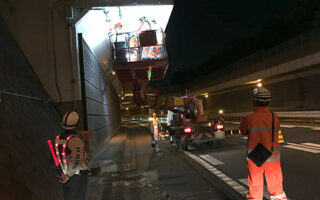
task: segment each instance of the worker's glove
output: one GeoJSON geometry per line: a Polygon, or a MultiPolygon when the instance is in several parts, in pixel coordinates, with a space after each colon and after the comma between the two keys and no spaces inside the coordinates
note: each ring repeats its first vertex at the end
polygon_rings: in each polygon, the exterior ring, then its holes
{"type": "Polygon", "coordinates": [[[69,179],[70,178],[66,175],[64,174],[60,176],[58,176],[60,182],[62,183],[66,183],[69,179]]]}

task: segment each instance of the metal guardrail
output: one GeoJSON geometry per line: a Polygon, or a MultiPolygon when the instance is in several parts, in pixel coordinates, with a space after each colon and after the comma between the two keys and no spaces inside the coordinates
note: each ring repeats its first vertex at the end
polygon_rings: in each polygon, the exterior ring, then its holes
{"type": "Polygon", "coordinates": [[[136,61],[153,60],[162,59],[167,57],[165,42],[165,33],[161,30],[149,30],[155,34],[153,38],[146,37],[145,39],[141,38],[140,34],[146,31],[123,32],[115,34],[115,39],[111,39],[113,36],[110,37],[110,41],[112,41],[114,52],[113,51],[114,56],[114,60],[119,63],[136,62],[136,61]],[[146,45],[146,38],[153,41],[151,45],[146,45]]]}
{"type": "Polygon", "coordinates": [[[114,58],[116,62],[121,63],[133,62],[149,60],[154,60],[166,58],[167,56],[165,45],[161,44],[159,44],[154,46],[140,47],[134,47],[116,48],[114,51],[114,58]]]}
{"type": "MultiPolygon", "coordinates": [[[[295,118],[293,117],[300,118],[320,118],[320,111],[292,111],[288,112],[275,112],[277,113],[279,117],[283,117],[290,118],[290,117],[295,118]]],[[[248,114],[249,114],[249,112],[246,112],[242,113],[225,113],[224,116],[227,117],[243,117],[248,114]]]]}
{"type": "MultiPolygon", "coordinates": [[[[310,124],[320,124],[320,111],[291,111],[289,112],[276,112],[278,115],[279,119],[281,122],[285,122],[299,124],[303,123],[310,124]]],[[[240,121],[242,118],[248,114],[250,114],[247,112],[243,112],[245,113],[225,113],[224,115],[225,119],[230,120],[240,121]]],[[[211,117],[215,117],[218,115],[208,115],[211,117]]]]}

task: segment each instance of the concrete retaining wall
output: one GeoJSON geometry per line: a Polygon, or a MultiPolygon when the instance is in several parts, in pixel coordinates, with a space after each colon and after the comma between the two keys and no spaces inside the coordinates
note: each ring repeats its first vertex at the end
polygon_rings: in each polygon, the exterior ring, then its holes
{"type": "MultiPolygon", "coordinates": [[[[305,110],[320,110],[320,72],[319,74],[320,66],[315,66],[311,69],[289,75],[264,83],[264,87],[268,88],[272,93],[272,101],[270,105],[271,108],[278,111],[305,110]]],[[[210,95],[208,99],[204,99],[205,109],[207,113],[217,113],[219,109],[223,109],[226,112],[232,113],[239,112],[249,112],[252,108],[251,94],[253,87],[251,86],[244,86],[242,87],[228,90],[210,95]]]]}
{"type": "Polygon", "coordinates": [[[1,18],[0,20],[0,86],[1,90],[6,91],[1,93],[0,115],[0,199],[7,200],[27,199],[44,200],[56,200],[62,198],[62,190],[61,185],[57,180],[55,174],[52,172],[49,161],[51,155],[47,143],[47,139],[53,139],[55,135],[62,131],[59,125],[60,119],[59,113],[50,101],[48,95],[33,71],[29,63],[20,49],[7,30],[1,18]],[[34,99],[25,97],[30,96],[40,98],[34,99]],[[24,96],[17,96],[19,94],[24,96]]]}

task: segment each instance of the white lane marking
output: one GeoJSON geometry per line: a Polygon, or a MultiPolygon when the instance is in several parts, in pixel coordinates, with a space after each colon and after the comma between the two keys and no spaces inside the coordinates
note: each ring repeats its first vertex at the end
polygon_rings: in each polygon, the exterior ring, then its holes
{"type": "Polygon", "coordinates": [[[286,143],[289,145],[284,145],[284,147],[293,149],[298,150],[299,150],[303,151],[317,154],[320,153],[320,149],[318,148],[316,148],[308,146],[298,144],[292,143],[286,143]]]}
{"type": "MultiPolygon", "coordinates": [[[[240,182],[244,184],[248,187],[249,187],[248,184],[248,179],[239,179],[239,183],[240,182]]],[[[269,194],[264,187],[264,193],[263,191],[264,195],[263,195],[266,199],[270,199],[269,194]]]]}
{"type": "Polygon", "coordinates": [[[244,187],[224,174],[214,167],[199,157],[194,154],[190,152],[185,151],[183,152],[199,164],[205,168],[209,171],[214,175],[221,179],[223,181],[244,197],[246,197],[248,190],[244,187]]]}
{"type": "Polygon", "coordinates": [[[207,154],[205,155],[200,155],[201,159],[202,158],[213,165],[214,166],[218,165],[222,165],[225,164],[221,161],[207,154]]]}
{"type": "Polygon", "coordinates": [[[304,145],[315,147],[316,147],[320,148],[320,144],[310,143],[301,143],[304,145]]]}

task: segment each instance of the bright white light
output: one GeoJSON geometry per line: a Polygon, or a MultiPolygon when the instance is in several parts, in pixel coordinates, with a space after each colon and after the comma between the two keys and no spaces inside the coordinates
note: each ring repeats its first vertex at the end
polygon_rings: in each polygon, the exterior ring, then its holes
{"type": "Polygon", "coordinates": [[[258,87],[262,87],[262,83],[258,83],[257,86],[258,87]]]}
{"type": "Polygon", "coordinates": [[[138,31],[139,27],[141,26],[141,22],[138,20],[142,17],[146,17],[151,23],[152,29],[161,29],[165,30],[173,8],[173,5],[158,5],[156,6],[121,6],[120,8],[122,16],[120,20],[119,13],[119,7],[106,7],[105,9],[109,12],[108,15],[109,22],[106,21],[107,17],[103,10],[90,10],[76,25],[77,33],[82,33],[83,37],[90,47],[93,49],[107,40],[110,40],[108,35],[111,29],[114,28],[115,24],[120,23],[122,24],[122,29],[118,32],[129,32],[138,31]],[[151,21],[156,20],[156,25],[151,21]]]}
{"type": "Polygon", "coordinates": [[[116,72],[114,71],[111,72],[113,73],[111,74],[116,75],[116,72]]]}
{"type": "Polygon", "coordinates": [[[105,21],[106,17],[102,10],[93,10],[91,11],[90,11],[78,22],[76,26],[77,28],[77,32],[82,33],[83,37],[91,48],[93,48],[98,45],[104,40],[108,37],[108,31],[109,33],[107,21],[105,21]]]}
{"type": "Polygon", "coordinates": [[[218,111],[220,112],[218,113],[223,114],[223,110],[222,109],[218,111]]]}
{"type": "Polygon", "coordinates": [[[148,120],[151,121],[154,119],[151,117],[149,117],[148,120]]]}
{"type": "Polygon", "coordinates": [[[119,7],[108,7],[104,8],[110,13],[108,15],[111,20],[108,24],[108,29],[113,28],[115,24],[120,23],[122,24],[121,32],[128,32],[137,31],[142,23],[138,20],[142,17],[146,17],[150,21],[152,29],[161,29],[165,30],[173,8],[173,5],[159,5],[157,6],[121,6],[120,8],[122,16],[120,20],[119,13],[119,7]],[[151,21],[155,20],[156,24],[151,21]]]}

